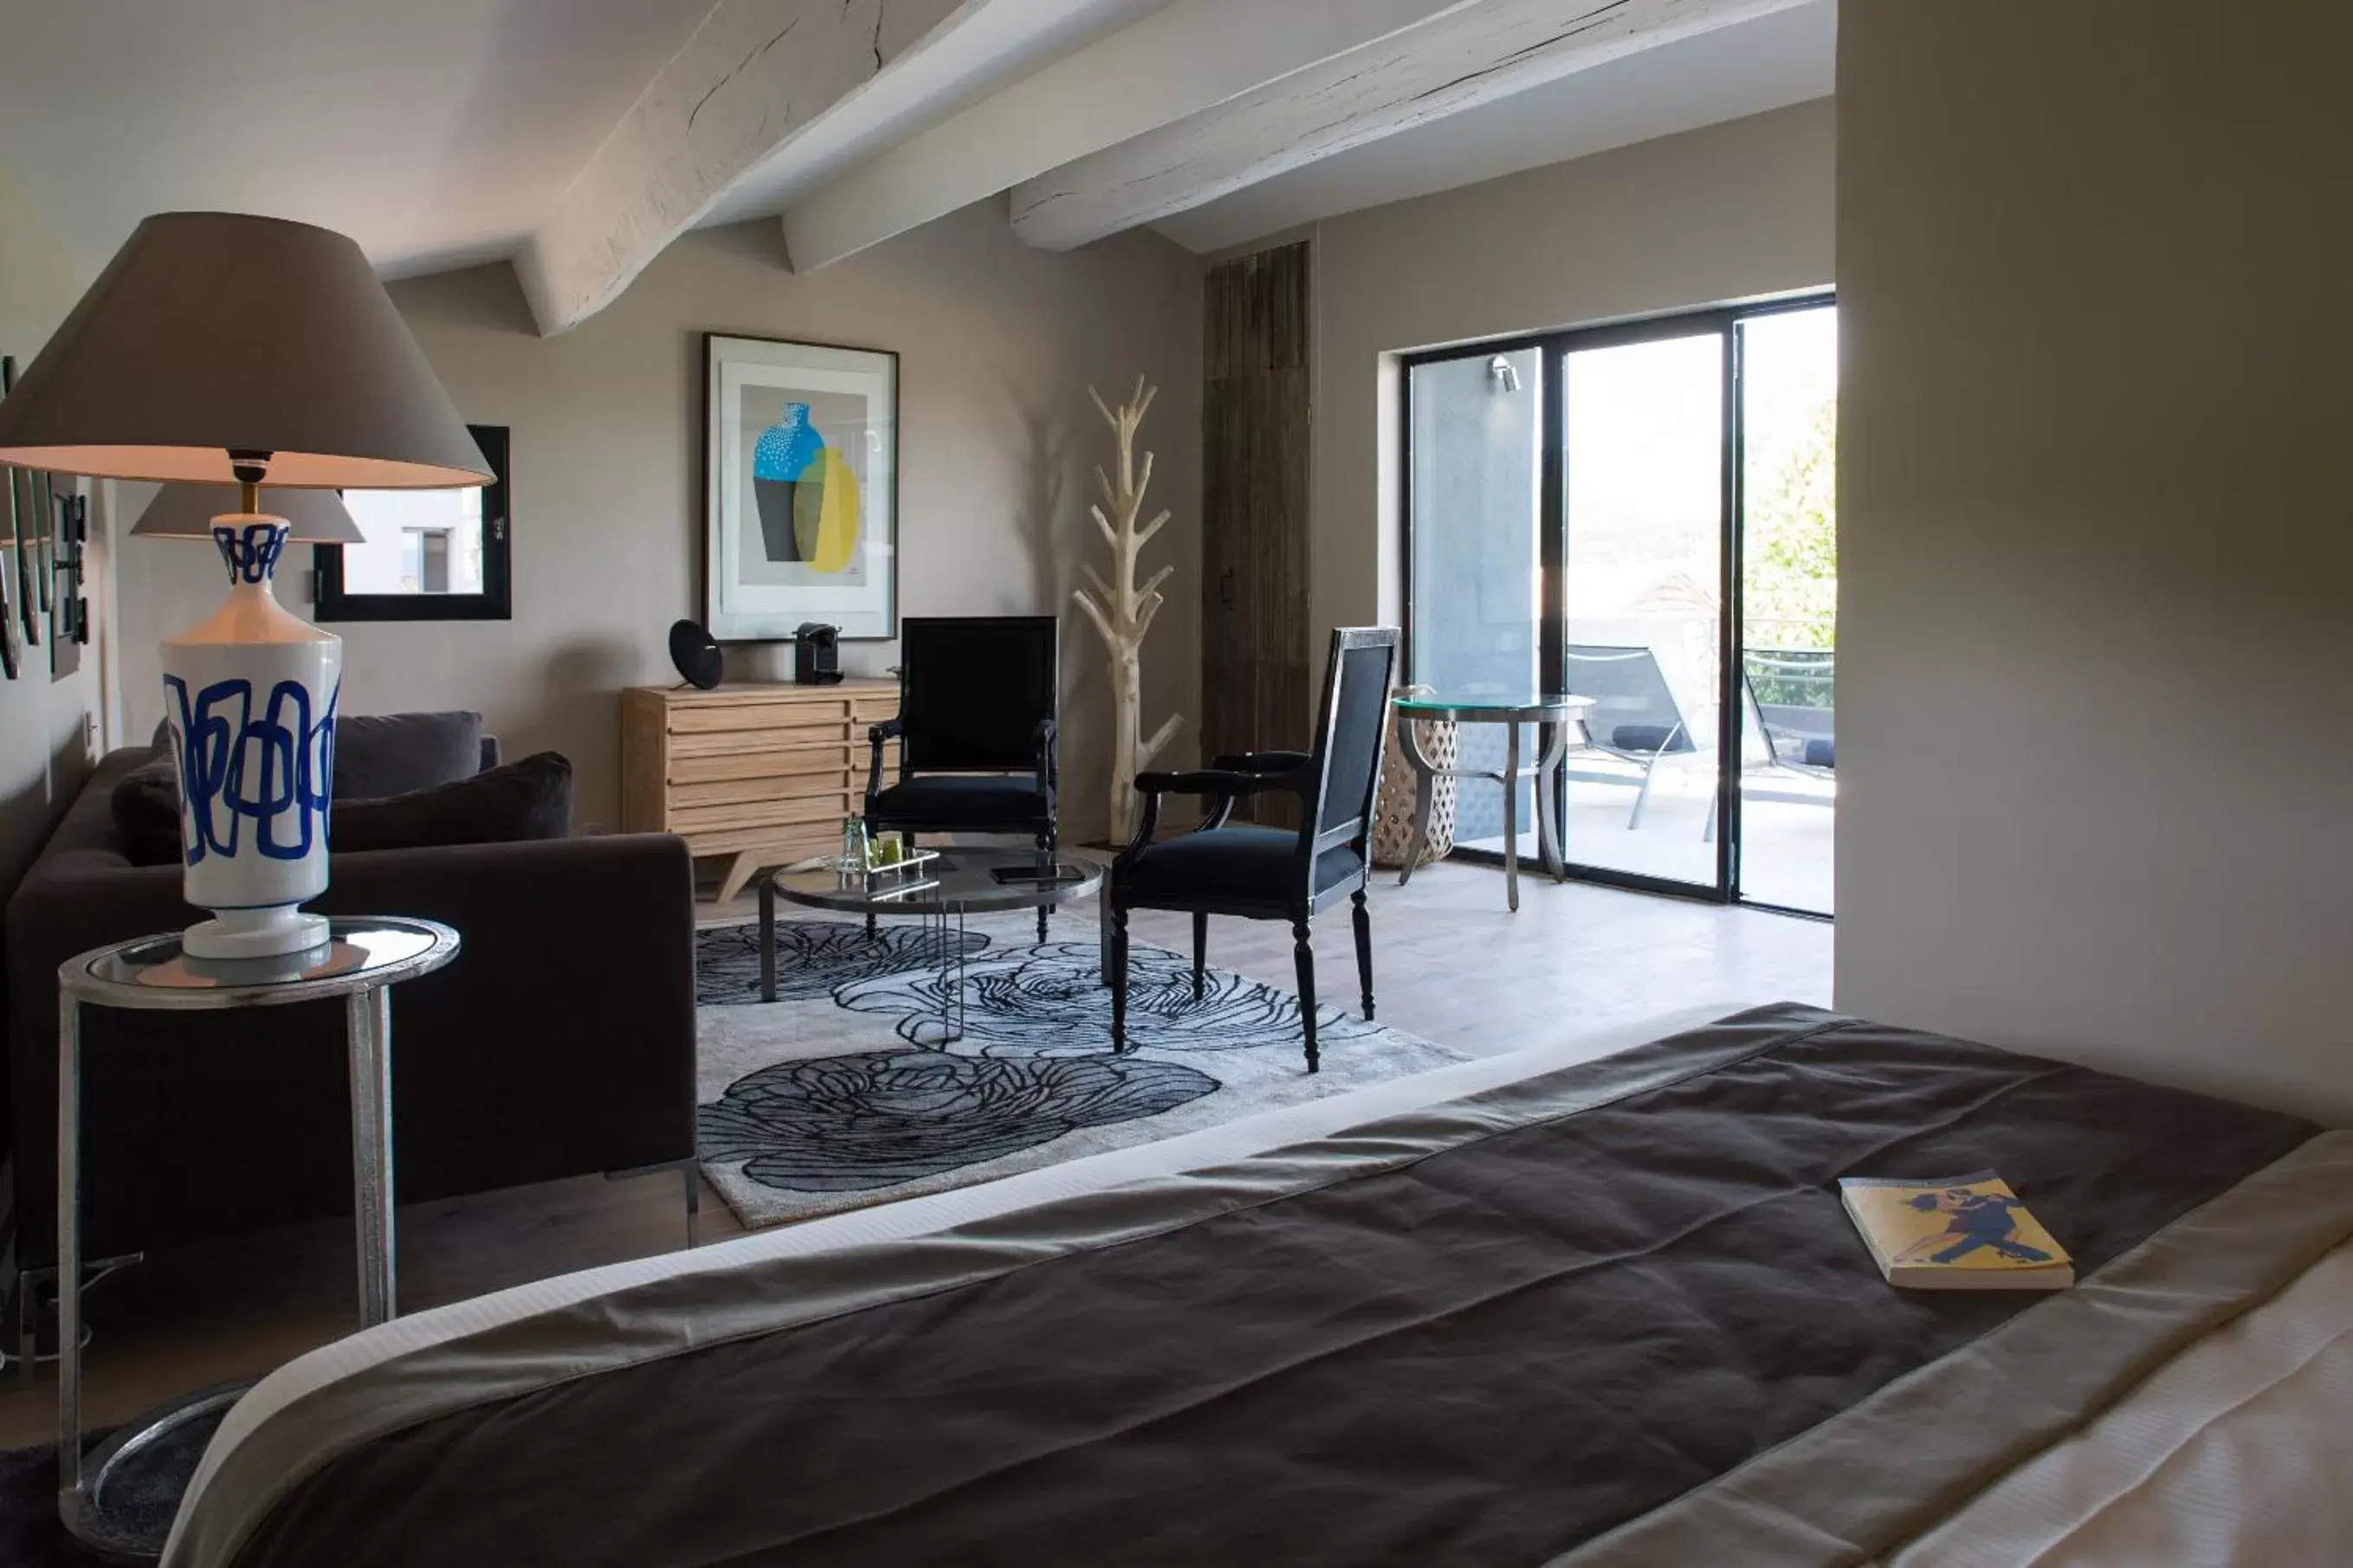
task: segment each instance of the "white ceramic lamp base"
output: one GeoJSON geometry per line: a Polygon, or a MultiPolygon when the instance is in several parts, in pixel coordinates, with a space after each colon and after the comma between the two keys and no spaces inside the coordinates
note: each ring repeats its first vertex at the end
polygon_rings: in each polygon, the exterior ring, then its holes
{"type": "Polygon", "coordinates": [[[215,536],[232,575],[229,599],[212,618],[162,645],[165,700],[180,783],[185,899],[215,915],[184,933],[183,951],[197,958],[246,959],[304,952],[326,941],[326,921],[298,907],[328,888],[328,811],[332,791],[333,724],[339,690],[341,640],[285,610],[274,600],[270,580],[288,531],[283,520],[259,514],[231,514],[216,520],[215,536]]]}
{"type": "Polygon", "coordinates": [[[329,921],[325,916],[289,908],[263,910],[224,911],[187,928],[182,937],[182,951],[191,957],[214,960],[265,958],[303,952],[329,942],[329,921]]]}

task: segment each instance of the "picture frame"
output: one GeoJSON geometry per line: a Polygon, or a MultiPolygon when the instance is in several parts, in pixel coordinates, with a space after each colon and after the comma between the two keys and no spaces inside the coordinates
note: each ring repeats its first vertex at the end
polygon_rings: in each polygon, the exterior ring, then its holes
{"type": "Polygon", "coordinates": [[[723,642],[788,641],[807,622],[835,626],[844,640],[885,640],[896,636],[898,500],[898,355],[892,352],[706,332],[705,337],[704,616],[711,636],[723,642]]]}

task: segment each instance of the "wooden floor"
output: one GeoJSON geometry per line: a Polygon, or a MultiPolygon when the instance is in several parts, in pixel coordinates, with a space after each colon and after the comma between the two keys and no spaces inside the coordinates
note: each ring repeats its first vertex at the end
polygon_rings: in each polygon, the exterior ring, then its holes
{"type": "MultiPolygon", "coordinates": [[[[1601,1030],[1703,1005],[1742,1005],[1785,999],[1826,1005],[1831,997],[1831,928],[1824,923],[1524,877],[1522,911],[1506,913],[1500,870],[1450,862],[1421,872],[1403,889],[1383,876],[1373,901],[1379,1017],[1384,1024],[1481,1055],[1556,1042],[1570,1029],[1601,1030]]],[[[187,1255],[155,1257],[88,1290],[87,1423],[112,1424],[180,1392],[262,1372],[348,1331],[357,1298],[348,1226],[333,1222],[255,1237],[187,1255]]],[[[400,1303],[411,1310],[567,1271],[676,1248],[684,1243],[682,1185],[675,1173],[610,1181],[594,1177],[404,1208],[398,1214],[400,1303]]],[[[1210,962],[1290,990],[1294,983],[1289,931],[1279,924],[1223,921],[1211,924],[1210,962]]],[[[0,1448],[44,1441],[55,1432],[55,1385],[45,1377],[25,1383],[14,1367],[0,1375],[0,1448]]],[[[1321,922],[1317,982],[1320,997],[1336,1004],[1354,998],[1356,982],[1345,915],[1321,922]]],[[[1135,938],[1185,952],[1190,945],[1187,917],[1145,912],[1132,924],[1135,938]]],[[[739,1233],[723,1204],[704,1185],[700,1232],[704,1243],[739,1233]]],[[[706,911],[712,921],[750,917],[749,900],[706,911]]]]}

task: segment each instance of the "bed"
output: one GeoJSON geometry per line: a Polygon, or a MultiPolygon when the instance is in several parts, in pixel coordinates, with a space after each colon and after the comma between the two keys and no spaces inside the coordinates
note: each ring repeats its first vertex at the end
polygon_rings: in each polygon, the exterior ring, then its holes
{"type": "Polygon", "coordinates": [[[1525,1052],[993,1184],[538,1284],[407,1318],[312,1352],[266,1380],[232,1412],[199,1468],[164,1560],[182,1568],[419,1568],[425,1564],[1244,1563],[1892,1564],[2353,1561],[2353,1515],[2329,1479],[2353,1471],[2353,1137],[2271,1111],[1799,1006],[1742,1013],[1591,1062],[1525,1052]],[[1841,1174],[1941,1175],[1993,1166],[2074,1253],[2082,1282],[2063,1293],[1897,1292],[1882,1282],[1838,1205],[1841,1174]]]}

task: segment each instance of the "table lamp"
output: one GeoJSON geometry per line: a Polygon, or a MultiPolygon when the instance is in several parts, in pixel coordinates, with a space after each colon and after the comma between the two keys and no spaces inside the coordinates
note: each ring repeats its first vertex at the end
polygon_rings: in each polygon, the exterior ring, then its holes
{"type": "MultiPolygon", "coordinates": [[[[195,958],[237,959],[304,952],[326,941],[326,920],[299,908],[328,887],[327,830],[342,643],[276,604],[273,571],[300,516],[305,537],[321,538],[343,510],[332,498],[286,498],[283,491],[481,486],[492,477],[477,446],[355,243],[315,226],[247,215],[173,212],[144,219],[0,405],[0,464],[108,478],[237,487],[207,527],[230,573],[229,600],[205,623],[163,644],[164,685],[181,792],[185,898],[213,915],[184,933],[184,950],[195,958]],[[284,514],[260,510],[265,482],[287,502],[284,514]]],[[[153,506],[134,534],[174,536],[186,528],[191,498],[167,489],[153,506]]]]}

